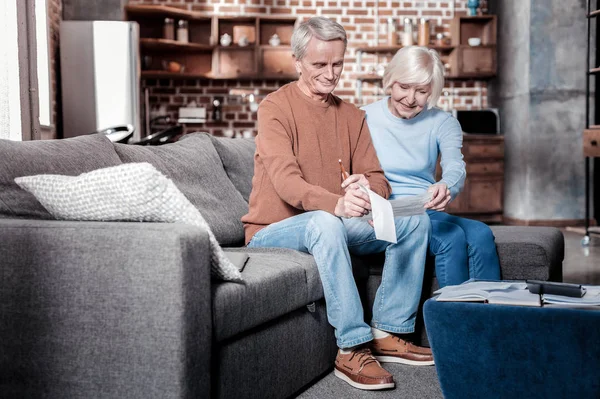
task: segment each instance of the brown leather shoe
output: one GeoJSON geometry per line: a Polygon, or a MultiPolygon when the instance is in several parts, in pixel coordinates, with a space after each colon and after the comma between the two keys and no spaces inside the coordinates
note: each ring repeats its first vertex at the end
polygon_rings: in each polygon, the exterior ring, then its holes
{"type": "Polygon", "coordinates": [[[336,358],[334,373],[337,377],[345,381],[355,388],[366,390],[378,390],[394,388],[395,384],[393,380],[393,376],[382,367],[372,354],[369,348],[365,346],[362,346],[345,355],[339,351],[336,358]]]}
{"type": "Polygon", "coordinates": [[[379,339],[374,339],[371,346],[374,356],[381,362],[385,362],[400,363],[410,365],[433,365],[434,361],[431,349],[417,346],[390,333],[387,337],[379,339]]]}

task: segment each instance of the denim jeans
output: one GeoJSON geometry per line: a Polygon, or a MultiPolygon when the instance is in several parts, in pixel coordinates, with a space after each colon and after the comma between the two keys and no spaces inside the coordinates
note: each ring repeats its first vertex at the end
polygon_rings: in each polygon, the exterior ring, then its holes
{"type": "Polygon", "coordinates": [[[353,275],[350,254],[362,255],[376,253],[385,251],[385,261],[382,276],[382,281],[377,291],[373,311],[373,326],[384,331],[400,333],[409,333],[414,331],[415,319],[421,294],[427,246],[431,225],[426,215],[398,218],[395,221],[398,243],[394,244],[376,239],[374,229],[365,221],[358,219],[342,219],[324,211],[310,211],[272,224],[256,233],[250,242],[248,247],[283,247],[309,253],[314,256],[323,286],[329,323],[334,327],[338,347],[347,348],[367,342],[373,339],[371,328],[364,320],[363,310],[358,291],[353,275]]]}
{"type": "Polygon", "coordinates": [[[440,287],[459,284],[470,279],[500,280],[500,266],[493,234],[489,226],[481,222],[455,216],[442,212],[428,210],[427,212],[431,221],[432,229],[429,247],[429,253],[435,257],[435,266],[436,274],[440,287]]]}

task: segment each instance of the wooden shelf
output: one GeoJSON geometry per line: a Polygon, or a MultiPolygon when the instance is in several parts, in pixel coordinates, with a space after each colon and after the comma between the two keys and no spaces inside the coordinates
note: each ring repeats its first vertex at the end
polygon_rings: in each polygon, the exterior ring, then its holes
{"type": "Polygon", "coordinates": [[[467,16],[465,15],[454,18],[460,18],[461,20],[472,21],[479,21],[483,22],[495,19],[495,15],[491,14],[487,14],[485,15],[467,16]]]}
{"type": "Polygon", "coordinates": [[[600,10],[596,10],[591,12],[587,15],[587,18],[592,18],[596,17],[600,15],[600,10]]]}
{"type": "Polygon", "coordinates": [[[213,79],[207,74],[183,73],[172,72],[159,70],[146,70],[141,72],[142,79],[154,78],[163,79],[213,79]]]}
{"type": "Polygon", "coordinates": [[[291,81],[297,79],[297,76],[285,75],[246,75],[216,76],[210,73],[205,74],[185,73],[176,73],[167,71],[155,70],[141,71],[141,79],[173,79],[177,80],[184,79],[199,79],[222,80],[287,80],[291,81]]]}
{"type": "MultiPolygon", "coordinates": [[[[466,80],[486,80],[494,78],[496,74],[471,74],[467,75],[448,75],[444,76],[445,80],[451,80],[455,81],[466,80]]],[[[378,75],[374,74],[357,74],[352,76],[352,78],[358,80],[365,82],[374,82],[381,81],[382,77],[378,75]]]]}
{"type": "Polygon", "coordinates": [[[267,50],[291,50],[291,46],[289,45],[280,45],[276,46],[266,45],[259,45],[260,49],[267,50]]]}
{"type": "MultiPolygon", "coordinates": [[[[395,53],[404,46],[400,45],[392,45],[394,46],[386,45],[382,45],[378,46],[373,46],[359,47],[354,50],[367,53],[395,53]]],[[[427,47],[431,49],[435,49],[437,51],[443,52],[450,51],[455,48],[453,47],[455,46],[447,45],[440,46],[436,45],[428,45],[427,47]]]]}
{"type": "Polygon", "coordinates": [[[359,81],[368,82],[374,82],[381,81],[382,77],[376,74],[355,74],[357,75],[352,75],[352,79],[361,80],[359,81]]]}
{"type": "Polygon", "coordinates": [[[245,50],[250,50],[254,51],[255,50],[257,46],[254,44],[250,44],[246,46],[241,46],[233,44],[232,45],[226,46],[215,46],[220,50],[228,51],[245,50]]]}
{"type": "Polygon", "coordinates": [[[163,18],[167,17],[190,20],[210,20],[211,17],[199,12],[195,12],[169,6],[161,5],[128,5],[124,7],[129,19],[133,16],[144,17],[163,18]]]}
{"type": "Polygon", "coordinates": [[[140,42],[142,49],[148,50],[161,51],[183,51],[187,52],[192,51],[212,51],[216,46],[202,44],[192,43],[183,43],[173,40],[163,39],[145,38],[141,38],[140,42]]]}

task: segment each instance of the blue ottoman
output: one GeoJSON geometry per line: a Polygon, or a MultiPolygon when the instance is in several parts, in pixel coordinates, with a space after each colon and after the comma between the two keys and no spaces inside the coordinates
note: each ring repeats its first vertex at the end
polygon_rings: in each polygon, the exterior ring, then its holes
{"type": "Polygon", "coordinates": [[[527,307],[458,302],[438,302],[430,298],[424,305],[423,315],[442,391],[446,399],[487,398],[600,398],[600,310],[541,307],[527,307]]]}

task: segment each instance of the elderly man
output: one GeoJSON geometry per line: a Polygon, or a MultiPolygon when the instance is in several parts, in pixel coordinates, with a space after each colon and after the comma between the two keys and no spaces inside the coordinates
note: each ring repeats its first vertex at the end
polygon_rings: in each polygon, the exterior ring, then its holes
{"type": "Polygon", "coordinates": [[[249,213],[242,218],[248,247],[286,247],[309,253],[314,256],[323,286],[329,323],[334,327],[339,350],[335,363],[335,375],[357,388],[372,390],[394,388],[393,376],[382,368],[375,355],[381,360],[418,365],[434,364],[430,349],[418,347],[400,337],[413,331],[421,290],[430,225],[427,215],[396,218],[397,244],[376,240],[373,226],[358,217],[370,212],[369,196],[359,188],[360,184],[387,198],[391,190],[378,161],[363,112],[332,94],[342,73],[347,42],[346,32],[337,22],[321,17],[315,17],[299,25],[293,33],[292,44],[299,80],[284,86],[264,99],[259,106],[253,186],[249,201],[249,213]],[[382,281],[376,295],[371,326],[365,323],[362,306],[352,272],[350,253],[363,255],[386,251],[382,281]],[[350,173],[350,177],[341,173],[338,159],[350,173]]]}

